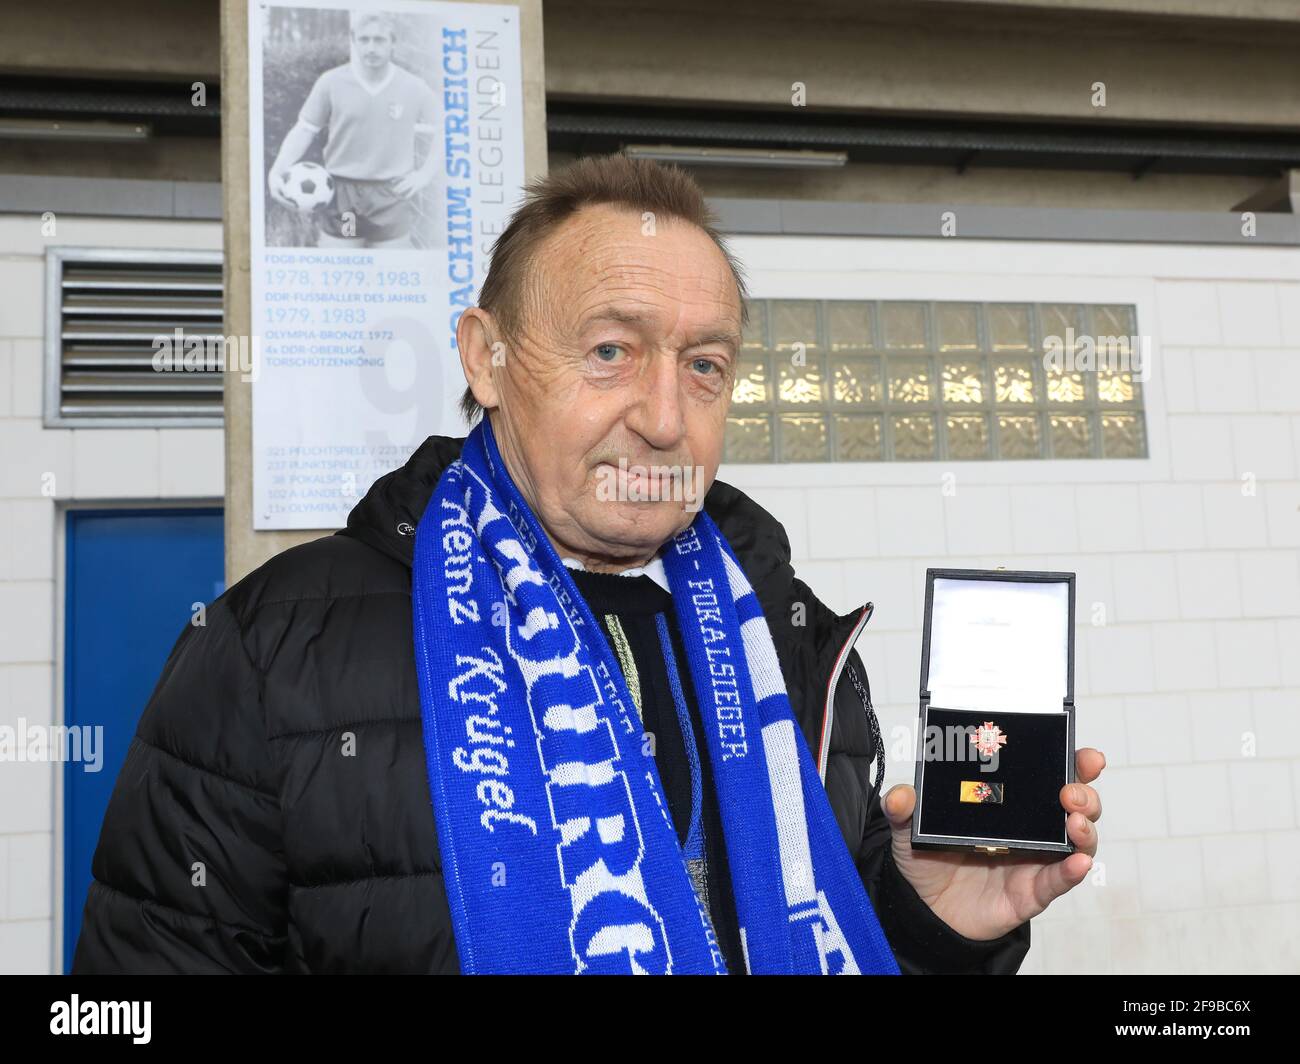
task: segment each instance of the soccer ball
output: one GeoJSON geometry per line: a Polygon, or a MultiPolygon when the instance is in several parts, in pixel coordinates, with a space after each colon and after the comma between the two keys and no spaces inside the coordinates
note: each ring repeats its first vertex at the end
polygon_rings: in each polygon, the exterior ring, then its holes
{"type": "Polygon", "coordinates": [[[289,168],[286,175],[280,184],[280,192],[301,211],[305,213],[327,205],[333,200],[335,191],[333,179],[327,170],[318,164],[310,162],[298,162],[289,168]]]}

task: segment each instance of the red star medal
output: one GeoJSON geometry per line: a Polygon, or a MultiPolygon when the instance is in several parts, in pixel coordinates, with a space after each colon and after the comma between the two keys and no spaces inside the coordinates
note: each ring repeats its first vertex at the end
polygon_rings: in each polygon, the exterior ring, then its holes
{"type": "Polygon", "coordinates": [[[983,722],[970,738],[981,755],[990,756],[997,752],[1007,741],[1007,737],[997,725],[992,722],[983,722]]]}

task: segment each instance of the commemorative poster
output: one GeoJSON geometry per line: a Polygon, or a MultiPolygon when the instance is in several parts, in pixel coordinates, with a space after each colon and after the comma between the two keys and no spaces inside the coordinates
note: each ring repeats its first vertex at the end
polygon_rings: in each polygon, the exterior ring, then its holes
{"type": "Polygon", "coordinates": [[[250,229],[253,351],[253,494],[255,530],[341,528],[351,507],[379,476],[400,465],[429,434],[465,432],[456,407],[465,384],[455,346],[455,325],[463,308],[475,304],[494,242],[517,204],[524,180],[519,9],[504,5],[394,0],[381,4],[249,0],[250,229]]]}

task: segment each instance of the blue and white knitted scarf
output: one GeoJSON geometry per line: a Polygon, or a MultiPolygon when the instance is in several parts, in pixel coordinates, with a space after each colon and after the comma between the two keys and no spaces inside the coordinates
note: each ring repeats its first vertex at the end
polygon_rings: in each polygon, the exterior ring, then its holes
{"type": "MultiPolygon", "coordinates": [[[[428,772],[445,883],[463,973],[724,973],[726,968],[707,913],[693,888],[650,749],[620,669],[594,617],[506,469],[486,418],[466,439],[460,458],[443,473],[417,529],[413,582],[415,648],[428,772]]],[[[704,510],[664,551],[664,564],[708,742],[746,963],[751,973],[899,973],[790,708],[777,658],[761,608],[729,545],[704,510]]]]}

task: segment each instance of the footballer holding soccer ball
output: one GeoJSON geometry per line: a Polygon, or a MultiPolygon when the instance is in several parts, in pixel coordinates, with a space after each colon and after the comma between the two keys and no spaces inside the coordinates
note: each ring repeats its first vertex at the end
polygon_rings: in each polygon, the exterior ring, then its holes
{"type": "Polygon", "coordinates": [[[291,209],[311,213],[319,231],[318,246],[410,248],[414,218],[413,198],[435,179],[437,159],[431,149],[436,104],[433,91],[421,78],[392,62],[397,30],[389,15],[354,12],[351,19],[351,61],[323,73],[315,82],[292,130],[285,136],[267,179],[271,198],[291,209]],[[322,130],[326,136],[322,166],[301,161],[322,130]],[[423,162],[416,167],[416,137],[426,140],[423,162]]]}

